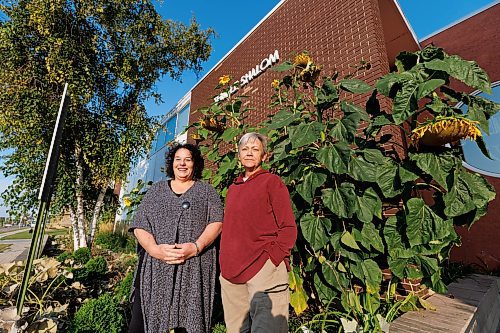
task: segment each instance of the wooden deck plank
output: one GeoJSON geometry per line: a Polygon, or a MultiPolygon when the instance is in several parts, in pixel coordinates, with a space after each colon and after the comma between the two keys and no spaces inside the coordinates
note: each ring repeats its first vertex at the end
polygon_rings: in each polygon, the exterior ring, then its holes
{"type": "Polygon", "coordinates": [[[408,312],[390,324],[390,333],[432,333],[451,332],[455,333],[462,332],[486,332],[485,329],[494,332],[497,326],[500,326],[498,322],[500,317],[500,279],[494,277],[478,275],[471,275],[469,278],[463,279],[449,285],[449,295],[444,295],[436,294],[430,297],[428,301],[437,308],[437,311],[431,311],[425,310],[413,312],[408,312]]]}

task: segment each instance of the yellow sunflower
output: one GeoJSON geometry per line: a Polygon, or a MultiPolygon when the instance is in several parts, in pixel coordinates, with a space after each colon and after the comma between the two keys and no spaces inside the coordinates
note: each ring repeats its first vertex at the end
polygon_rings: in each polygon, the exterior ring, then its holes
{"type": "Polygon", "coordinates": [[[198,134],[192,134],[190,135],[191,139],[192,139],[196,141],[197,141],[201,140],[201,136],[198,134]]]}
{"type": "Polygon", "coordinates": [[[219,84],[221,85],[225,85],[229,83],[230,81],[230,76],[228,75],[222,75],[224,76],[219,77],[219,84]]]}
{"type": "Polygon", "coordinates": [[[413,130],[410,139],[411,143],[416,146],[420,145],[420,144],[428,146],[441,146],[445,144],[468,138],[474,140],[481,136],[481,132],[477,126],[479,122],[460,117],[440,117],[438,116],[432,121],[424,125],[418,127],[413,130]]]}
{"type": "Polygon", "coordinates": [[[294,65],[297,66],[304,67],[312,63],[312,58],[306,53],[301,53],[295,57],[294,65]]]}
{"type": "Polygon", "coordinates": [[[203,119],[205,120],[200,121],[200,123],[202,126],[204,128],[210,131],[217,132],[223,132],[225,128],[224,124],[218,120],[212,117],[208,118],[203,119]]]}
{"type": "Polygon", "coordinates": [[[130,207],[132,203],[132,202],[128,197],[124,197],[123,200],[125,207],[130,207]]]}
{"type": "Polygon", "coordinates": [[[277,89],[279,87],[280,81],[276,79],[275,78],[271,84],[273,88],[277,89]]]}

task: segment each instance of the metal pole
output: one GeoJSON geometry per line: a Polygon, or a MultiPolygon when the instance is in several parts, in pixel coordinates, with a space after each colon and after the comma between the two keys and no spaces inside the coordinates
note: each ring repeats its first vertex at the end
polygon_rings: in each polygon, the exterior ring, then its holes
{"type": "Polygon", "coordinates": [[[19,293],[17,299],[17,313],[21,315],[24,301],[26,294],[28,288],[30,275],[28,272],[32,271],[31,270],[34,259],[38,256],[38,252],[40,236],[42,231],[44,217],[48,206],[46,202],[40,201],[39,207],[35,226],[31,241],[31,244],[25,268],[25,273],[22,282],[20,286],[19,293]]]}
{"type": "Polygon", "coordinates": [[[28,257],[27,259],[22,282],[19,290],[16,307],[18,315],[21,315],[26,294],[28,287],[34,259],[40,255],[42,250],[41,245],[43,238],[45,223],[48,215],[48,211],[53,190],[53,185],[55,181],[56,177],[57,164],[59,155],[59,148],[61,140],[64,123],[68,105],[68,98],[66,96],[68,85],[66,82],[63,92],[57,118],[47,159],[39,195],[39,208],[28,257]]]}

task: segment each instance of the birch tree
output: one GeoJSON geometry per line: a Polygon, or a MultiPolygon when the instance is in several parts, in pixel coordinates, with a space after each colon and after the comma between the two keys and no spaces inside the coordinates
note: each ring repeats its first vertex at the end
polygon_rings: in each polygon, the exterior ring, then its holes
{"type": "Polygon", "coordinates": [[[162,19],[151,1],[123,0],[54,0],[12,1],[0,0],[0,115],[0,150],[10,149],[3,159],[0,169],[6,176],[15,175],[14,183],[2,194],[4,200],[14,211],[36,207],[36,200],[64,83],[69,82],[70,105],[63,136],[56,189],[53,200],[55,208],[69,212],[72,220],[75,249],[91,244],[106,195],[115,181],[124,179],[133,160],[143,153],[151,140],[155,120],[147,114],[144,102],[151,98],[162,99],[155,90],[155,82],[165,74],[177,80],[185,69],[198,71],[211,52],[210,40],[213,30],[203,30],[194,19],[189,25],[162,19]]]}

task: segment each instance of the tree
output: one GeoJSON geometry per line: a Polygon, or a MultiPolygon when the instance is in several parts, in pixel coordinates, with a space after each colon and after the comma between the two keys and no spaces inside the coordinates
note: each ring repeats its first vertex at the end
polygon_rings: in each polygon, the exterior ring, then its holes
{"type": "Polygon", "coordinates": [[[0,80],[2,87],[0,94],[0,150],[11,149],[0,169],[6,176],[15,175],[15,180],[2,196],[12,210],[34,208],[64,82],[69,82],[70,105],[62,142],[57,188],[54,195],[54,210],[69,210],[74,228],[75,248],[86,246],[92,239],[93,232],[107,191],[118,180],[125,179],[132,161],[144,152],[153,135],[155,119],[147,115],[144,103],[149,98],[162,99],[155,91],[155,82],[165,74],[177,80],[185,69],[200,70],[202,61],[207,59],[211,51],[209,40],[213,30],[202,30],[194,19],[189,25],[162,19],[150,1],[124,0],[81,0],[0,1],[0,80]],[[89,219],[93,222],[87,235],[86,223],[89,219]]]}

